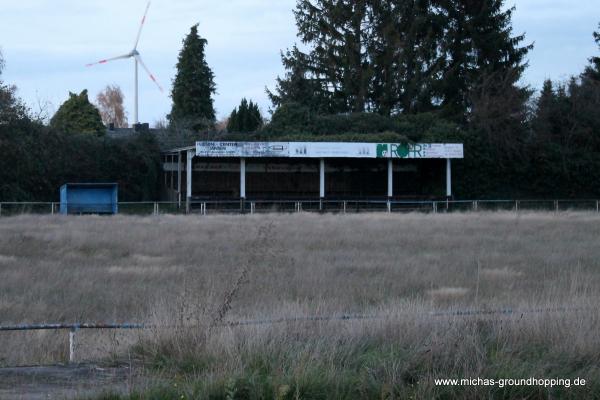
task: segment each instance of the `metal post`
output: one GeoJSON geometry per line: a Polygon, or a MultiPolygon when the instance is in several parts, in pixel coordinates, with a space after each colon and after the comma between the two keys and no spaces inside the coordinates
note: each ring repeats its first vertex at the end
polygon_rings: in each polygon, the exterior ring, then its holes
{"type": "MultiPolygon", "coordinates": [[[[320,174],[320,197],[322,200],[325,196],[325,161],[322,157],[320,160],[319,168],[320,174]]],[[[321,201],[321,205],[322,207],[322,203],[321,201]]]]}
{"type": "MultiPolygon", "coordinates": [[[[171,162],[169,163],[170,165],[170,192],[172,192],[174,189],[174,174],[173,165],[172,165],[174,161],[174,155],[171,155],[170,158],[171,162]]],[[[171,193],[169,194],[169,198],[171,198],[171,193]]]]}
{"type": "Polygon", "coordinates": [[[452,195],[452,191],[451,172],[451,159],[449,158],[447,159],[446,168],[446,195],[449,199],[452,195]]]}
{"type": "Polygon", "coordinates": [[[187,151],[186,175],[186,212],[189,213],[191,208],[192,188],[192,169],[193,171],[192,162],[193,158],[195,154],[191,151],[187,151]]]}
{"type": "MultiPolygon", "coordinates": [[[[597,213],[600,212],[600,202],[598,199],[596,202],[596,211],[597,213]]],[[[1,207],[1,203],[0,205],[1,207]]]]}
{"type": "Polygon", "coordinates": [[[519,210],[519,202],[517,199],[515,202],[515,209],[517,213],[519,210]]]}
{"type": "Polygon", "coordinates": [[[389,199],[387,202],[387,209],[388,213],[391,213],[391,202],[389,199]]]}
{"type": "Polygon", "coordinates": [[[394,197],[393,196],[393,161],[390,157],[390,159],[388,159],[388,198],[394,197]]]}
{"type": "Polygon", "coordinates": [[[55,213],[55,204],[53,201],[51,204],[51,214],[54,215],[55,213]]]}
{"type": "Polygon", "coordinates": [[[240,198],[245,199],[246,195],[246,162],[245,158],[240,158],[240,198]]]}
{"type": "Polygon", "coordinates": [[[135,89],[134,104],[134,128],[139,123],[138,112],[138,63],[137,58],[134,57],[135,65],[135,82],[134,87],[135,85],[134,91],[135,89]]]}
{"type": "Polygon", "coordinates": [[[436,203],[434,200],[432,203],[432,212],[435,213],[436,213],[436,207],[437,209],[436,204],[436,203]]]}
{"type": "Polygon", "coordinates": [[[343,201],[343,213],[346,214],[347,206],[347,201],[343,201]]]}
{"type": "Polygon", "coordinates": [[[75,338],[76,328],[71,328],[69,332],[69,362],[74,364],[75,360],[75,338]]]}
{"type": "Polygon", "coordinates": [[[250,206],[250,210],[251,214],[254,214],[255,212],[255,203],[253,202],[251,202],[250,206]]]}
{"type": "Polygon", "coordinates": [[[558,200],[555,200],[555,212],[558,212],[559,210],[559,204],[558,200]]]}
{"type": "Polygon", "coordinates": [[[2,203],[0,203],[0,217],[2,214],[2,203]]]}
{"type": "Polygon", "coordinates": [[[178,208],[182,207],[181,206],[181,181],[182,179],[181,174],[182,170],[181,165],[181,153],[179,150],[178,155],[178,181],[177,188],[178,196],[177,200],[178,204],[178,208]]]}
{"type": "Polygon", "coordinates": [[[154,202],[154,215],[157,216],[159,215],[159,211],[158,204],[157,202],[154,202]]]}

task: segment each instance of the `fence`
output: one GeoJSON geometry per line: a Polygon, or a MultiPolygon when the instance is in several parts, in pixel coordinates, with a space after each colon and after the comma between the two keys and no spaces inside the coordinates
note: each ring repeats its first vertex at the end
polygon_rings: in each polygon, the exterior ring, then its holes
{"type": "MultiPolygon", "coordinates": [[[[188,208],[184,202],[118,202],[118,214],[136,215],[186,214],[191,213],[203,215],[233,213],[287,213],[310,212],[343,213],[380,212],[396,213],[407,212],[437,213],[458,212],[506,211],[518,212],[523,211],[545,211],[550,212],[573,211],[600,212],[600,200],[442,200],[420,201],[394,200],[351,200],[311,199],[305,200],[199,200],[191,201],[188,208]]],[[[56,214],[60,212],[60,202],[0,202],[0,217],[27,214],[56,214]]]]}
{"type": "MultiPolygon", "coordinates": [[[[0,326],[0,332],[11,331],[61,330],[69,330],[69,362],[73,364],[76,360],[75,350],[76,346],[75,335],[78,330],[85,329],[137,330],[155,328],[174,329],[176,326],[161,326],[135,323],[109,324],[98,323],[64,324],[59,323],[55,324],[36,324],[0,326]]],[[[401,317],[401,315],[351,314],[341,314],[339,315],[303,316],[272,318],[255,320],[227,321],[217,326],[224,327],[239,327],[257,325],[271,325],[285,323],[298,323],[373,320],[382,320],[401,317]]],[[[500,309],[485,309],[445,310],[422,312],[416,312],[416,314],[427,315],[433,317],[463,317],[510,316],[522,316],[526,314],[590,312],[590,308],[578,308],[558,307],[560,308],[500,309]]]]}

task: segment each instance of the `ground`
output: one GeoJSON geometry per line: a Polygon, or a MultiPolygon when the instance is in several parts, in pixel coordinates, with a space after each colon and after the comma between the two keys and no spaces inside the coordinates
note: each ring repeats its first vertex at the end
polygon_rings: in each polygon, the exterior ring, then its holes
{"type": "MultiPolygon", "coordinates": [[[[599,309],[600,283],[600,217],[594,213],[503,213],[319,215],[315,214],[223,216],[97,217],[25,216],[0,219],[0,325],[53,322],[145,322],[147,329],[136,331],[78,331],[76,361],[115,367],[115,376],[143,377],[143,385],[119,380],[101,387],[115,396],[136,390],[148,398],[369,398],[488,398],[600,396],[600,313],[599,309]],[[467,386],[436,386],[435,378],[586,378],[586,387],[467,386]]],[[[68,334],[64,332],[0,332],[0,367],[64,364],[68,357],[68,334]]],[[[12,394],[35,393],[24,375],[12,394]]],[[[69,382],[61,386],[66,396],[97,395],[98,389],[68,394],[69,382]]],[[[99,380],[83,377],[83,388],[99,380]]],[[[0,370],[0,377],[10,376],[12,369],[0,370]]],[[[5,383],[0,396],[9,396],[5,383]]]]}

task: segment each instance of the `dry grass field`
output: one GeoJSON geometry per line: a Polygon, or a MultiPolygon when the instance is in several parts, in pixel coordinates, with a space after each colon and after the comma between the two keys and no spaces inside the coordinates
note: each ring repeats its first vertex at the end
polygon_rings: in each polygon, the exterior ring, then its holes
{"type": "MultiPolygon", "coordinates": [[[[475,213],[439,215],[301,215],[114,217],[24,216],[0,219],[0,325],[51,322],[143,322],[153,326],[141,332],[80,332],[77,352],[79,360],[134,360],[154,382],[130,398],[290,399],[371,398],[600,398],[600,216],[590,213],[475,213]],[[585,378],[586,387],[494,386],[435,386],[434,378],[585,378]],[[369,315],[377,319],[288,321],[279,323],[230,326],[227,322],[344,315],[369,315]],[[491,311],[472,315],[459,314],[465,310],[491,311]],[[509,309],[514,313],[491,313],[509,309]]],[[[0,366],[63,362],[67,357],[66,332],[0,333],[0,366]]]]}

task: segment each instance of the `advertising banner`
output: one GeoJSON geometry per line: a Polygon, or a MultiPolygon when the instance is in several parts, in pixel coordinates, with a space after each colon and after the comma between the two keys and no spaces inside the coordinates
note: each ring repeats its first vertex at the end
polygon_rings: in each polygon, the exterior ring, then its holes
{"type": "Polygon", "coordinates": [[[383,144],[377,144],[377,158],[401,158],[418,159],[447,158],[464,158],[463,144],[449,144],[427,143],[387,143],[383,144]]]}
{"type": "Polygon", "coordinates": [[[254,157],[329,158],[392,158],[403,159],[464,158],[463,144],[419,143],[358,143],[348,142],[344,143],[338,142],[196,142],[196,156],[203,157],[216,157],[249,158],[254,157]]]}
{"type": "Polygon", "coordinates": [[[376,158],[376,145],[373,143],[356,143],[322,142],[290,142],[290,157],[319,158],[376,158]]]}
{"type": "Polygon", "coordinates": [[[203,157],[284,157],[289,157],[289,142],[196,142],[196,156],[203,157]]]}

